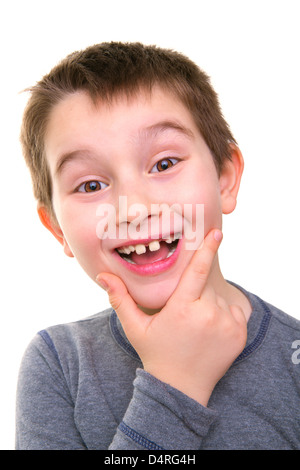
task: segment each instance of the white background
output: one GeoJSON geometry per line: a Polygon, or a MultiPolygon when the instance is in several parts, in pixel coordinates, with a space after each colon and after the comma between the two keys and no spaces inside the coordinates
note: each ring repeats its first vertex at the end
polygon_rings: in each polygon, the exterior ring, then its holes
{"type": "Polygon", "coordinates": [[[21,116],[27,97],[19,92],[37,81],[67,54],[95,43],[114,40],[142,42],[175,49],[189,56],[209,74],[219,95],[224,114],[242,150],[246,163],[237,209],[234,215],[224,216],[224,235],[220,255],[224,277],[236,282],[300,320],[300,310],[298,301],[299,281],[299,159],[300,56],[299,0],[199,0],[103,1],[83,0],[21,1],[1,2],[0,107],[1,131],[1,291],[0,346],[1,372],[0,449],[14,449],[14,413],[16,380],[20,360],[26,346],[36,332],[50,325],[79,319],[99,311],[108,305],[105,295],[87,276],[74,261],[66,257],[57,241],[46,231],[37,218],[29,175],[23,162],[18,139],[21,116]]]}

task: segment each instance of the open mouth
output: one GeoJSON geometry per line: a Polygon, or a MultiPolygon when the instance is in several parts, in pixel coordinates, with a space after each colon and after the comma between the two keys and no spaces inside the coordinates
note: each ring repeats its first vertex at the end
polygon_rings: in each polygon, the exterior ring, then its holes
{"type": "Polygon", "coordinates": [[[152,240],[145,244],[139,243],[133,245],[123,246],[116,249],[116,251],[122,259],[131,264],[140,266],[145,265],[152,264],[156,262],[165,260],[169,258],[173,255],[176,250],[181,234],[175,234],[166,239],[152,240]]]}

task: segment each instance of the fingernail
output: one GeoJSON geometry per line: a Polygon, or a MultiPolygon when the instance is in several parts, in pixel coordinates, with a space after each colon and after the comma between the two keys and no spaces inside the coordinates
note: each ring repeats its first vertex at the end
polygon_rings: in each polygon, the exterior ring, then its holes
{"type": "Polygon", "coordinates": [[[97,282],[100,286],[101,287],[106,291],[107,291],[109,286],[108,285],[103,279],[97,276],[96,280],[97,282]]]}
{"type": "Polygon", "coordinates": [[[218,242],[220,242],[222,239],[223,235],[221,231],[219,230],[215,230],[214,235],[215,240],[218,242]]]}

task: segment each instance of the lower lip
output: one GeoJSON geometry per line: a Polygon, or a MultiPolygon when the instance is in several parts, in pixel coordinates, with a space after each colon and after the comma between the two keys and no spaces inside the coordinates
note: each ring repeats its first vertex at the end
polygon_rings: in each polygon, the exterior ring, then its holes
{"type": "Polygon", "coordinates": [[[182,239],[179,239],[176,249],[172,255],[166,259],[147,264],[141,265],[133,264],[126,261],[116,253],[113,254],[118,258],[119,262],[129,270],[139,275],[154,275],[162,273],[166,271],[173,266],[176,261],[177,260],[182,243],[182,239]]]}

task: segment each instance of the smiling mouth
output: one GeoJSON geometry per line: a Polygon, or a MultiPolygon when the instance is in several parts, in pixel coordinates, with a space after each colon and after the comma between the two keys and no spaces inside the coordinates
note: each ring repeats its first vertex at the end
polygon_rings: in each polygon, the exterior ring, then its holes
{"type": "Polygon", "coordinates": [[[176,250],[181,234],[176,234],[166,239],[152,240],[145,244],[139,243],[133,245],[123,246],[115,250],[121,258],[125,261],[131,264],[140,266],[145,265],[152,264],[156,262],[165,260],[169,258],[173,255],[176,250]]]}

